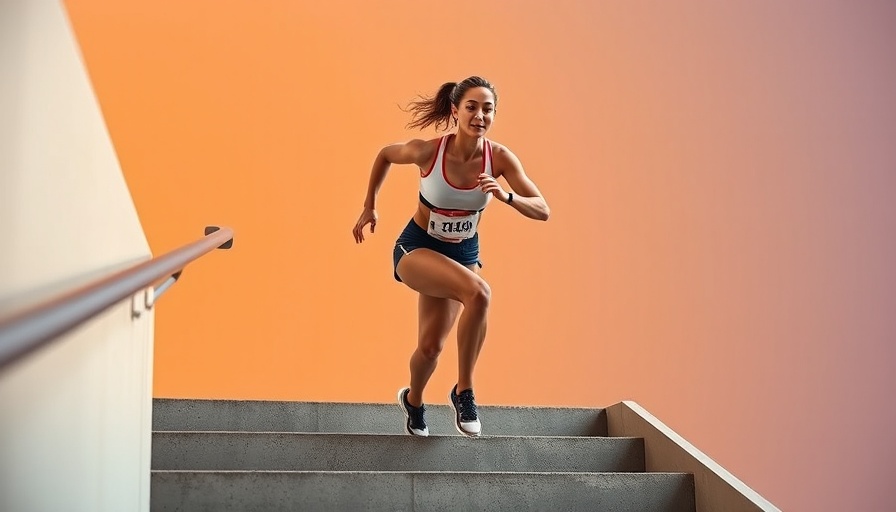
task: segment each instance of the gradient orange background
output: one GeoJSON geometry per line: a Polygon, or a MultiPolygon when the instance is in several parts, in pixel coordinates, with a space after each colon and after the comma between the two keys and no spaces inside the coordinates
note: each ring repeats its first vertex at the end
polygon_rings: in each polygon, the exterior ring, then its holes
{"type": "MultiPolygon", "coordinates": [[[[210,255],[187,269],[180,284],[160,302],[156,316],[155,396],[357,401],[388,401],[407,380],[407,361],[416,339],[416,297],[391,277],[391,246],[415,208],[417,177],[414,167],[394,167],[380,196],[378,232],[358,247],[349,232],[360,212],[372,159],[383,144],[436,134],[405,131],[408,116],[397,107],[450,81],[481,73],[499,88],[499,111],[490,137],[514,149],[553,208],[549,223],[529,221],[498,202],[489,207],[482,228],[484,275],[494,288],[489,334],[477,374],[477,393],[483,403],[603,406],[633,398],[783,510],[885,510],[891,503],[889,465],[896,455],[893,371],[896,291],[896,149],[896,3],[867,1],[435,2],[157,1],[66,0],[67,7],[153,252],[160,254],[199,237],[205,224],[224,224],[236,229],[235,249],[210,255]]],[[[456,377],[455,347],[450,342],[426,397],[440,403],[456,377]]]]}

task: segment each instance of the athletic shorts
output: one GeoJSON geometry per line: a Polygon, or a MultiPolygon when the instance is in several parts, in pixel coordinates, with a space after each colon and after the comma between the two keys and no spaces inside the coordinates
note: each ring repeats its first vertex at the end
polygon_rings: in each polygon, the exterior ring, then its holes
{"type": "Polygon", "coordinates": [[[430,249],[446,256],[464,266],[475,264],[482,265],[479,259],[479,241],[477,232],[473,237],[456,243],[443,241],[432,237],[412,219],[397,239],[393,252],[393,273],[396,280],[402,282],[396,271],[401,257],[418,248],[425,248],[430,249]]]}

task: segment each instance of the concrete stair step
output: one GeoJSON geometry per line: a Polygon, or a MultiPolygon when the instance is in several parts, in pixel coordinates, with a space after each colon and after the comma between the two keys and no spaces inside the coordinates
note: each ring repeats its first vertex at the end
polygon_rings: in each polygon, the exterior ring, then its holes
{"type": "MultiPolygon", "coordinates": [[[[320,432],[343,433],[404,434],[404,416],[396,403],[336,403],[222,400],[155,399],[153,403],[153,431],[232,431],[257,432],[320,432]]],[[[485,435],[606,436],[608,432],[606,412],[602,409],[541,407],[484,406],[479,407],[485,435]]],[[[431,434],[440,435],[456,434],[453,424],[453,410],[447,405],[427,404],[427,421],[431,434]]]]}
{"type": "Polygon", "coordinates": [[[256,511],[361,511],[365,510],[400,511],[439,511],[488,510],[494,512],[557,511],[652,512],[695,512],[693,475],[676,473],[558,473],[399,472],[327,472],[251,471],[217,472],[153,471],[151,479],[151,510],[155,512],[256,511]]]}
{"type": "Polygon", "coordinates": [[[364,434],[207,432],[157,432],[153,434],[152,468],[158,470],[256,470],[321,471],[416,471],[583,472],[639,472],[645,470],[644,440],[638,438],[574,437],[521,437],[489,436],[473,439],[457,435],[419,438],[408,435],[364,434]]]}

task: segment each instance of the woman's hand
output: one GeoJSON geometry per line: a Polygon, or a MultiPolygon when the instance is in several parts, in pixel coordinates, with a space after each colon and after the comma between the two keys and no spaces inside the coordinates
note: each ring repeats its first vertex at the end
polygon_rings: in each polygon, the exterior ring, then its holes
{"type": "Polygon", "coordinates": [[[370,231],[372,235],[374,233],[377,220],[378,217],[375,209],[365,207],[356,224],[353,230],[353,234],[357,244],[364,241],[364,235],[363,230],[366,225],[370,223],[370,231]]]}
{"type": "Polygon", "coordinates": [[[493,176],[485,173],[479,174],[479,186],[483,193],[491,193],[498,199],[503,202],[506,202],[509,198],[509,193],[503,190],[503,189],[493,176]]]}

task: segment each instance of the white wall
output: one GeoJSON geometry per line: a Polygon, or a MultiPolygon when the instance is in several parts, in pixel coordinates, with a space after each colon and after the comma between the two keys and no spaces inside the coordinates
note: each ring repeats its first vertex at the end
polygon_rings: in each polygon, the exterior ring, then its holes
{"type": "MultiPolygon", "coordinates": [[[[0,5],[0,317],[17,307],[151,255],[62,4],[51,0],[1,0],[0,5]]],[[[153,313],[149,312],[134,321],[129,300],[114,307],[53,344],[0,371],[0,511],[116,511],[149,510],[149,494],[153,313]]]]}

